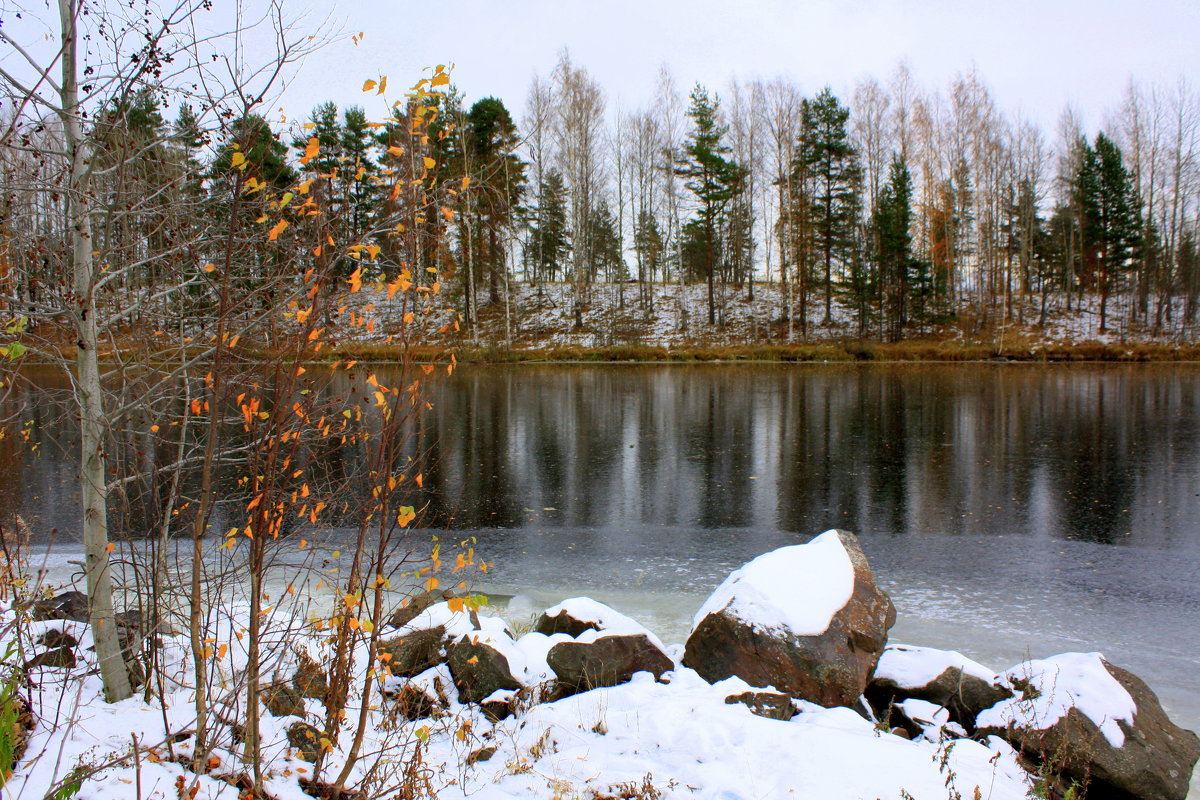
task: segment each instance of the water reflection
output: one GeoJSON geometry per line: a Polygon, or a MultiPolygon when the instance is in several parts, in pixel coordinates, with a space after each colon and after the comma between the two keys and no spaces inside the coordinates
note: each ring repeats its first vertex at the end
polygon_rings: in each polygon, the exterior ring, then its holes
{"type": "MultiPolygon", "coordinates": [[[[445,383],[412,448],[430,457],[425,477],[431,526],[461,529],[584,529],[636,540],[642,531],[682,530],[683,538],[720,539],[720,530],[758,535],[808,534],[836,525],[867,534],[1027,535],[1045,538],[1200,550],[1200,368],[1190,365],[1117,366],[915,365],[893,366],[558,366],[464,367],[445,383]]],[[[74,529],[76,424],[44,404],[31,406],[36,454],[9,438],[0,442],[6,503],[17,497],[25,513],[47,528],[74,529]]],[[[358,454],[337,451],[317,455],[324,473],[352,478],[358,454]]],[[[61,389],[49,377],[33,376],[44,387],[61,389]]]]}

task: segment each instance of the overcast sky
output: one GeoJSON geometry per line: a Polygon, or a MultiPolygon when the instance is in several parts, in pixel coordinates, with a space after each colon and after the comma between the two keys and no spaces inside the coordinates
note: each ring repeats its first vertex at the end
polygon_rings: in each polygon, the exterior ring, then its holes
{"type": "MultiPolygon", "coordinates": [[[[1102,124],[1104,111],[1116,104],[1130,76],[1172,87],[1181,75],[1196,83],[1200,72],[1200,0],[733,0],[446,0],[437,6],[400,0],[346,0],[333,4],[309,0],[304,24],[314,28],[328,16],[328,28],[367,34],[359,45],[338,41],[310,57],[281,100],[289,115],[304,115],[317,103],[331,98],[345,105],[372,99],[360,92],[363,80],[385,74],[398,89],[410,85],[424,66],[453,62],[455,81],[471,101],[490,94],[502,98],[519,119],[532,75],[549,73],[563,47],[603,85],[611,107],[637,108],[649,102],[659,65],[668,63],[684,92],[698,81],[720,91],[733,78],[789,76],[808,94],[828,84],[845,97],[860,77],[875,76],[885,81],[900,61],[906,59],[919,83],[928,88],[944,88],[956,73],[975,65],[1002,109],[1027,115],[1051,131],[1065,103],[1076,104],[1090,128],[1102,124]]],[[[306,4],[288,0],[287,10],[299,14],[306,4]]]]}

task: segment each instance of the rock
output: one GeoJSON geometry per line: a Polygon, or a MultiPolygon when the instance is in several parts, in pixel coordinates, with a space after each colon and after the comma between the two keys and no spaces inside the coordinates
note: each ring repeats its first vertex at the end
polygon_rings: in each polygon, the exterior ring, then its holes
{"type": "Polygon", "coordinates": [[[299,752],[300,758],[306,761],[315,763],[321,752],[321,731],[314,726],[304,722],[298,721],[293,723],[288,727],[286,735],[288,743],[299,752]]]}
{"type": "Polygon", "coordinates": [[[686,644],[683,662],[711,683],[736,675],[753,686],[768,687],[823,706],[856,706],[885,647],[887,632],[895,622],[895,610],[888,595],[878,588],[865,556],[852,533],[830,530],[804,545],[784,547],[758,557],[730,575],[701,608],[686,644]]]}
{"type": "Polygon", "coordinates": [[[304,652],[298,655],[299,662],[292,681],[294,687],[302,697],[316,699],[324,701],[328,692],[328,683],[326,675],[320,666],[304,652]]]}
{"type": "Polygon", "coordinates": [[[740,703],[748,707],[752,713],[771,719],[785,721],[789,720],[799,712],[790,695],[772,692],[745,692],[740,694],[727,696],[725,700],[725,704],[735,704],[740,703]]]}
{"type": "Polygon", "coordinates": [[[563,632],[574,639],[589,629],[598,631],[612,626],[603,624],[616,611],[585,596],[566,600],[541,614],[534,626],[534,632],[549,636],[563,632]]]}
{"type": "Polygon", "coordinates": [[[68,620],[85,623],[89,621],[89,609],[88,598],[83,592],[75,591],[67,591],[53,598],[37,601],[31,609],[31,617],[34,621],[57,620],[68,620]]]}
{"type": "Polygon", "coordinates": [[[968,734],[966,728],[951,720],[948,710],[943,707],[924,700],[910,698],[891,706],[886,722],[891,729],[905,731],[908,738],[913,740],[924,739],[935,744],[940,744],[947,740],[966,738],[968,734]]]}
{"type": "Polygon", "coordinates": [[[504,633],[488,631],[481,631],[462,636],[449,647],[447,662],[461,701],[465,703],[478,703],[499,690],[517,691],[523,687],[519,678],[525,675],[524,661],[514,641],[504,633]]]}
{"type": "Polygon", "coordinates": [[[61,647],[73,648],[78,646],[78,641],[74,636],[60,629],[51,628],[47,630],[36,640],[37,644],[44,646],[50,649],[63,648],[61,647]]]}
{"type": "Polygon", "coordinates": [[[483,747],[471,752],[466,759],[466,765],[471,766],[477,763],[489,761],[495,755],[497,748],[494,746],[483,747]]]}
{"type": "Polygon", "coordinates": [[[36,654],[33,658],[25,662],[24,667],[27,670],[39,667],[65,669],[76,667],[77,660],[73,649],[66,647],[61,647],[36,654]]]}
{"type": "Polygon", "coordinates": [[[1095,799],[1146,800],[1183,800],[1187,795],[1191,773],[1200,755],[1200,740],[1193,732],[1180,729],[1169,720],[1152,690],[1136,675],[1106,662],[1099,653],[1071,653],[1021,663],[1004,673],[1005,682],[1019,694],[980,713],[976,720],[977,736],[996,735],[1006,740],[1028,758],[1042,764],[1050,773],[1087,785],[1087,797],[1095,799]]]}
{"type": "Polygon", "coordinates": [[[649,671],[657,679],[675,666],[665,652],[644,633],[619,635],[586,635],[574,641],[561,642],[550,648],[545,660],[556,676],[559,697],[598,688],[615,686],[629,681],[636,672],[649,671]]]}
{"type": "Polygon", "coordinates": [[[262,689],[262,696],[263,702],[269,713],[276,717],[297,716],[303,716],[305,712],[304,697],[298,689],[285,681],[275,681],[262,689]]]}
{"type": "Polygon", "coordinates": [[[415,720],[430,717],[438,706],[438,701],[426,691],[410,683],[405,683],[394,695],[394,707],[399,715],[409,720],[415,720]]]}
{"type": "Polygon", "coordinates": [[[402,677],[413,677],[437,665],[445,660],[449,639],[445,627],[440,626],[429,629],[409,631],[391,639],[381,640],[377,643],[377,657],[386,665],[392,675],[402,677]]]}
{"type": "Polygon", "coordinates": [[[403,678],[387,677],[380,681],[380,692],[389,699],[395,712],[407,719],[413,720],[437,715],[437,709],[448,709],[450,705],[449,693],[453,685],[453,679],[446,664],[440,664],[412,678],[403,678]]]}
{"type": "Polygon", "coordinates": [[[409,599],[392,613],[387,622],[388,626],[395,628],[403,627],[432,606],[441,602],[456,598],[455,593],[447,588],[443,590],[432,590],[416,595],[409,599]]]}
{"type": "Polygon", "coordinates": [[[889,645],[885,650],[874,672],[874,676],[866,690],[866,696],[877,713],[884,714],[896,702],[912,698],[926,701],[945,708],[951,721],[973,731],[976,714],[1012,696],[1012,690],[998,684],[998,678],[992,671],[957,652],[904,645],[889,645]]]}
{"type": "Polygon", "coordinates": [[[518,704],[525,690],[515,691],[502,689],[494,692],[479,702],[480,709],[489,720],[494,723],[512,716],[516,713],[518,704]]]}

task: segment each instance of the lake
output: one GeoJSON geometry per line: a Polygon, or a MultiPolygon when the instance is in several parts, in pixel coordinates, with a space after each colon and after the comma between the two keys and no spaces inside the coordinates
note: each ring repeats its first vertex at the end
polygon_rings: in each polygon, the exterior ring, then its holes
{"type": "MultiPolygon", "coordinates": [[[[464,366],[442,385],[425,431],[432,461],[424,479],[432,497],[428,524],[478,537],[478,550],[494,565],[480,589],[508,597],[508,615],[519,619],[567,596],[590,594],[640,619],[669,641],[682,641],[703,598],[734,568],[766,550],[804,541],[833,526],[856,532],[882,585],[892,594],[900,617],[891,640],[957,649],[997,670],[1023,659],[1072,650],[1097,650],[1146,679],[1179,723],[1200,727],[1200,369],[1198,365],[747,365],[464,366]]],[[[69,533],[73,525],[72,450],[61,431],[45,438],[22,472],[26,514],[69,533]]]]}

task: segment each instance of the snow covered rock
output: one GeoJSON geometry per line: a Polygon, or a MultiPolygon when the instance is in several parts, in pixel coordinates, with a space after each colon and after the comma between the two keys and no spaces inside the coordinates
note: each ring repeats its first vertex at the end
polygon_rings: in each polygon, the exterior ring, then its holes
{"type": "Polygon", "coordinates": [[[590,629],[595,631],[634,628],[642,628],[635,621],[606,605],[587,597],[578,597],[565,600],[545,611],[537,620],[533,631],[548,636],[563,632],[574,639],[590,629]]]}
{"type": "Polygon", "coordinates": [[[879,714],[886,713],[893,703],[912,698],[929,702],[945,708],[951,720],[971,730],[978,713],[1013,695],[1012,690],[999,684],[999,678],[992,671],[957,652],[905,645],[889,645],[881,656],[865,695],[879,714]]]}
{"type": "Polygon", "coordinates": [[[451,590],[446,589],[442,590],[430,590],[414,596],[408,599],[388,617],[387,626],[395,628],[401,628],[407,625],[414,619],[435,604],[454,599],[457,595],[451,590]]]}
{"type": "Polygon", "coordinates": [[[737,674],[752,686],[767,687],[828,707],[856,706],[886,645],[887,632],[895,622],[895,611],[889,596],[877,587],[869,565],[853,533],[829,530],[804,545],[789,546],[761,555],[730,575],[716,590],[697,613],[682,663],[712,683],[737,674]]]}
{"type": "Polygon", "coordinates": [[[1169,720],[1152,690],[1136,675],[1106,662],[1099,653],[1071,653],[1020,663],[1004,673],[1003,680],[1019,694],[979,713],[976,721],[977,735],[999,735],[1031,759],[1046,762],[1052,770],[1068,778],[1090,784],[1088,797],[1148,800],[1185,800],[1193,767],[1200,758],[1200,741],[1194,733],[1177,727],[1169,720]]]}
{"type": "Polygon", "coordinates": [[[534,634],[548,638],[541,640],[546,644],[545,662],[555,677],[554,697],[563,697],[597,688],[615,686],[628,681],[638,672],[650,672],[656,679],[675,666],[661,641],[636,621],[604,604],[587,597],[567,599],[543,613],[536,624],[534,634]]]}

